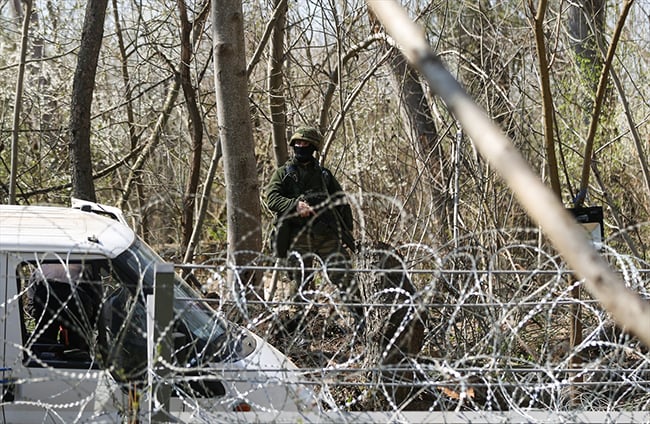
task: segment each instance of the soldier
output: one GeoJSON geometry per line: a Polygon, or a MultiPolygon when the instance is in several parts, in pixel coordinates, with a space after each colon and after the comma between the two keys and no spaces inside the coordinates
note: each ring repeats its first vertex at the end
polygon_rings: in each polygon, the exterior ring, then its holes
{"type": "MultiPolygon", "coordinates": [[[[290,265],[298,265],[301,258],[308,267],[312,262],[304,259],[317,255],[329,268],[349,268],[350,255],[347,249],[354,250],[355,244],[352,234],[353,222],[351,210],[340,184],[328,169],[320,166],[313,154],[322,148],[323,137],[315,127],[301,127],[291,136],[290,145],[293,149],[293,157],[275,171],[266,189],[266,201],[268,206],[276,215],[273,239],[274,254],[281,260],[288,259],[290,265]]],[[[343,291],[351,292],[349,274],[340,273],[329,273],[330,279],[343,291]]],[[[298,274],[291,277],[297,282],[301,281],[298,274]]],[[[310,282],[308,278],[303,284],[310,282]]]]}

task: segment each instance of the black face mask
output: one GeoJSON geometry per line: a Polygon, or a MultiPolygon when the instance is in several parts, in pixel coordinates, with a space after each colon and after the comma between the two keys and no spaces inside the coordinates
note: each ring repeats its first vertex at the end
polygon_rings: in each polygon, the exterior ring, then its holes
{"type": "Polygon", "coordinates": [[[298,161],[305,162],[310,160],[313,158],[312,156],[316,149],[313,145],[309,145],[304,147],[293,146],[294,151],[294,155],[298,161]]]}

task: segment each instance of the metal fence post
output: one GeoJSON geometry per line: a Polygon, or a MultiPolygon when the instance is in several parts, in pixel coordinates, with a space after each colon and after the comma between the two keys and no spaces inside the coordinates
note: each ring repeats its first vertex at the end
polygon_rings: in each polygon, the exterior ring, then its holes
{"type": "Polygon", "coordinates": [[[148,410],[150,422],[166,422],[173,421],[169,413],[171,390],[171,386],[167,378],[170,372],[169,368],[164,363],[171,364],[173,332],[169,326],[174,316],[173,307],[174,293],[173,295],[174,269],[172,264],[166,263],[156,264],[155,271],[155,281],[153,293],[148,293],[147,301],[148,360],[149,406],[148,410]]]}

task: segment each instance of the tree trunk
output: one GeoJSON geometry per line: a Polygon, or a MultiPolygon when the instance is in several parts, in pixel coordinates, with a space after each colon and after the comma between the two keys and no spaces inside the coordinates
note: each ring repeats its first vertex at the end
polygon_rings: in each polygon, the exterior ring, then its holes
{"type": "Polygon", "coordinates": [[[181,252],[187,252],[194,225],[194,211],[199,181],[201,165],[203,130],[203,124],[200,110],[197,102],[196,93],[191,81],[190,70],[190,63],[192,59],[192,48],[191,35],[193,26],[188,19],[185,0],[178,0],[178,4],[181,32],[181,50],[180,79],[186,103],[188,114],[188,125],[192,143],[190,167],[188,179],[182,203],[181,232],[181,252]]]}
{"type": "Polygon", "coordinates": [[[78,56],[78,61],[74,76],[69,130],[70,142],[70,158],[73,196],[85,200],[96,201],[94,182],[92,176],[92,158],[90,146],[90,127],[91,109],[98,58],[102,42],[107,0],[89,0],[86,7],[82,36],[78,56]]]}
{"type": "Polygon", "coordinates": [[[406,266],[400,256],[390,246],[382,244],[371,250],[363,251],[361,269],[395,270],[359,275],[363,304],[379,306],[368,306],[364,315],[366,320],[364,338],[364,367],[371,370],[369,377],[372,387],[379,387],[385,383],[385,390],[379,390],[368,397],[364,408],[372,410],[380,407],[386,403],[381,397],[381,393],[391,393],[390,401],[399,405],[411,397],[417,389],[410,386],[414,376],[412,371],[397,371],[397,366],[407,368],[408,359],[418,355],[424,343],[424,334],[425,310],[419,306],[416,297],[417,291],[406,273],[406,266]],[[379,373],[379,368],[386,369],[379,373]]]}
{"type": "Polygon", "coordinates": [[[572,41],[571,45],[578,59],[578,63],[579,69],[588,82],[591,94],[595,91],[598,80],[599,70],[602,65],[602,57],[599,52],[598,45],[599,43],[597,38],[601,36],[604,26],[605,11],[604,6],[604,0],[581,0],[569,3],[568,20],[568,31],[571,36],[572,41]]]}
{"type": "MultiPolygon", "coordinates": [[[[243,266],[250,265],[262,247],[261,212],[254,145],[250,115],[246,70],[242,4],[240,0],[224,0],[212,3],[215,85],[219,132],[222,145],[226,188],[228,260],[231,265],[243,266]]],[[[251,288],[262,296],[261,277],[256,273],[244,271],[231,276],[230,282],[238,284],[237,290],[251,288]]]]}
{"type": "MultiPolygon", "coordinates": [[[[579,112],[583,117],[583,121],[587,122],[594,106],[594,97],[597,87],[599,74],[603,64],[602,57],[599,52],[597,38],[602,34],[604,23],[604,0],[579,0],[569,4],[567,24],[573,50],[574,51],[579,74],[586,87],[580,94],[581,100],[577,103],[583,106],[579,112]]],[[[575,195],[574,206],[581,206],[586,195],[587,186],[583,183],[588,180],[588,173],[591,167],[591,157],[584,156],[584,161],[580,187],[575,195]]],[[[585,153],[589,154],[593,146],[588,146],[585,153]]]]}
{"type": "Polygon", "coordinates": [[[562,196],[562,192],[560,184],[557,158],[555,152],[554,116],[553,101],[550,83],[550,71],[548,63],[545,43],[544,26],[543,27],[546,11],[546,1],[540,1],[538,7],[534,21],[534,28],[539,67],[541,91],[543,107],[544,139],[545,139],[546,159],[548,164],[549,176],[552,190],[558,197],[561,201],[562,196]]]}
{"type": "Polygon", "coordinates": [[[392,47],[387,47],[394,50],[389,59],[389,65],[392,72],[392,79],[399,98],[399,104],[405,131],[409,135],[413,147],[424,166],[430,173],[432,182],[431,187],[431,195],[436,207],[436,227],[445,230],[448,226],[449,207],[452,203],[445,184],[448,172],[443,165],[446,161],[438,135],[429,103],[417,73],[408,63],[403,55],[396,49],[392,47]]]}
{"type": "MultiPolygon", "coordinates": [[[[605,59],[598,68],[600,71],[593,99],[590,124],[586,138],[583,159],[583,165],[580,188],[578,194],[574,200],[574,207],[582,206],[587,194],[591,167],[591,163],[596,140],[596,133],[599,127],[599,120],[605,99],[607,91],[609,76],[617,46],[630,8],[634,0],[628,0],[625,4],[622,12],[616,25],[605,59]]],[[[594,23],[596,43],[604,49],[604,45],[599,39],[602,29],[599,29],[594,23]]],[[[597,16],[594,16],[594,21],[598,21],[597,16]]],[[[596,9],[593,13],[599,13],[596,9]]]]}
{"type": "MultiPolygon", "coordinates": [[[[441,229],[446,229],[448,225],[448,208],[452,202],[445,185],[448,172],[445,168],[445,156],[438,135],[430,105],[416,70],[410,65],[402,53],[391,43],[386,43],[385,48],[389,54],[388,61],[392,76],[392,81],[399,98],[399,106],[405,131],[410,137],[413,148],[431,176],[433,184],[431,184],[432,198],[436,205],[436,226],[441,229]]],[[[371,26],[375,32],[381,31],[382,23],[377,20],[372,10],[369,8],[369,17],[371,26]]]]}
{"type": "Polygon", "coordinates": [[[15,204],[16,200],[18,149],[18,137],[20,122],[20,115],[22,102],[25,68],[25,63],[28,40],[29,25],[32,7],[32,1],[28,0],[25,7],[26,8],[23,20],[19,67],[16,89],[14,107],[14,112],[12,130],[10,173],[9,192],[8,204],[15,204]]]}
{"type": "Polygon", "coordinates": [[[276,164],[278,166],[286,162],[288,156],[287,137],[286,106],[283,89],[283,74],[282,66],[284,58],[284,36],[286,22],[287,0],[274,0],[274,6],[278,11],[276,20],[274,24],[270,41],[270,58],[268,68],[269,94],[269,103],[272,122],[272,133],[276,164]]]}

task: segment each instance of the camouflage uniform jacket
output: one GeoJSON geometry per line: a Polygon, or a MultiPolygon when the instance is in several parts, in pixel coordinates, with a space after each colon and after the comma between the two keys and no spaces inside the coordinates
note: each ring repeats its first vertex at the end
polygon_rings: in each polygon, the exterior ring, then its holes
{"type": "Polygon", "coordinates": [[[341,186],[332,173],[327,169],[319,166],[316,160],[303,164],[292,158],[274,172],[266,189],[266,201],[268,208],[276,214],[274,244],[275,254],[279,257],[286,257],[287,251],[292,240],[300,231],[306,229],[316,234],[326,232],[330,234],[338,232],[339,238],[350,248],[354,248],[352,237],[353,222],[351,208],[347,203],[341,186]],[[301,218],[297,213],[296,206],[300,200],[305,201],[316,210],[316,217],[301,218]]]}

